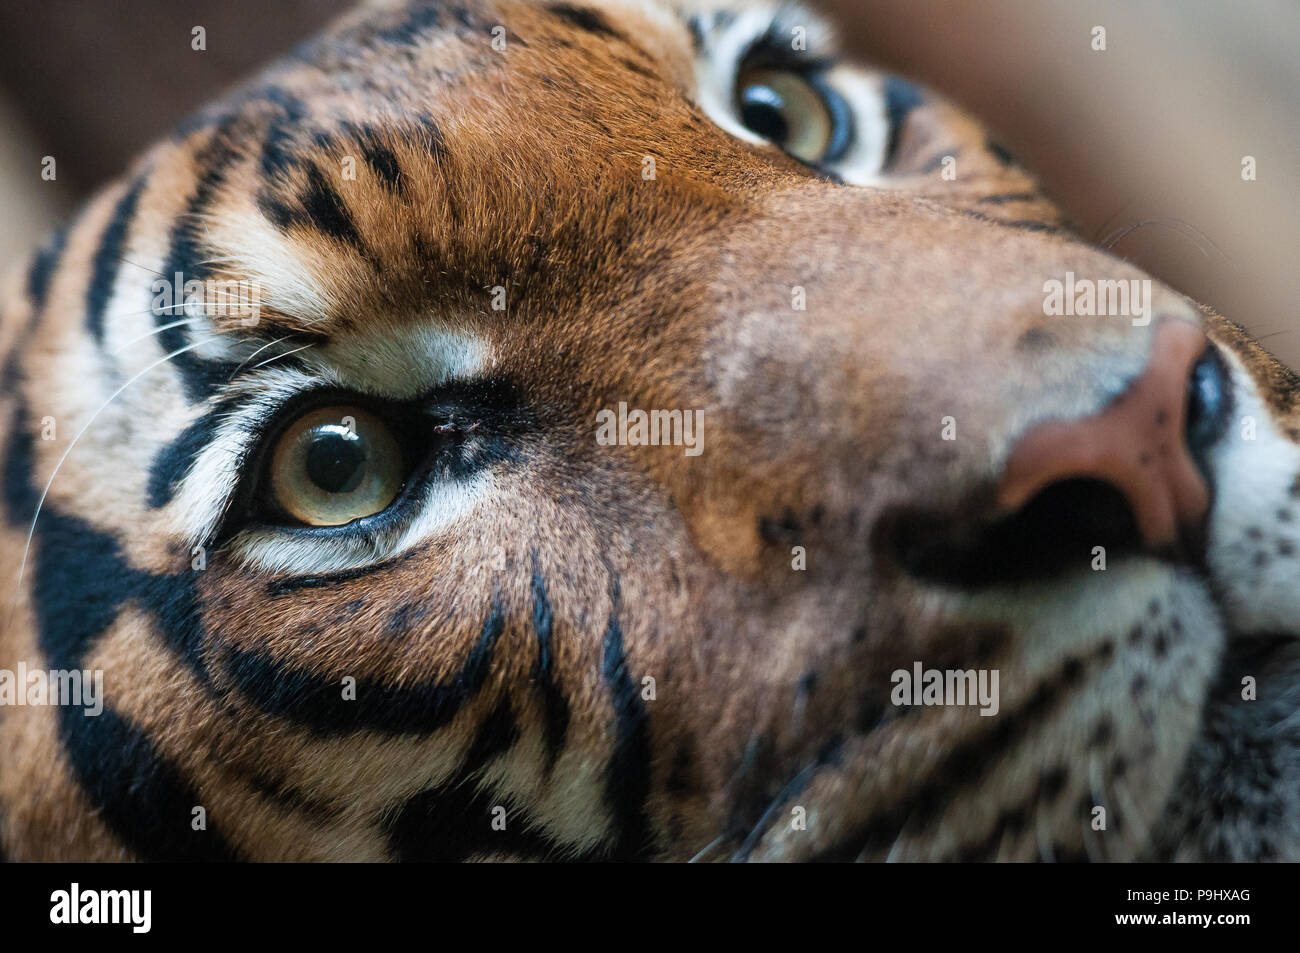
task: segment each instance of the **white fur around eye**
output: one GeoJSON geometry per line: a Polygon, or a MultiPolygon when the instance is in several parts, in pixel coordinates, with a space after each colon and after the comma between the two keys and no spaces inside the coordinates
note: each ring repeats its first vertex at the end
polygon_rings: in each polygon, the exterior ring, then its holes
{"type": "Polygon", "coordinates": [[[344,531],[332,534],[305,537],[268,527],[252,529],[238,535],[228,546],[228,555],[246,569],[280,574],[309,575],[339,572],[371,566],[410,550],[425,540],[447,533],[459,520],[478,508],[490,496],[492,484],[490,476],[480,475],[468,481],[449,485],[437,484],[427,487],[416,508],[416,516],[407,523],[370,534],[360,534],[344,531]]]}
{"type": "MultiPolygon", "coordinates": [[[[818,57],[832,53],[829,30],[821,19],[795,8],[776,13],[773,7],[759,5],[717,22],[706,12],[699,19],[704,44],[696,62],[697,102],[721,129],[744,141],[778,148],[766,139],[746,127],[739,118],[736,101],[736,85],[743,60],[753,44],[770,30],[777,16],[777,33],[782,36],[803,28],[802,38],[808,52],[818,57]]],[[[867,186],[884,185],[882,174],[890,132],[885,93],[885,76],[839,62],[823,74],[824,81],[843,97],[853,114],[854,138],[845,155],[824,166],[850,184],[867,186]]]]}

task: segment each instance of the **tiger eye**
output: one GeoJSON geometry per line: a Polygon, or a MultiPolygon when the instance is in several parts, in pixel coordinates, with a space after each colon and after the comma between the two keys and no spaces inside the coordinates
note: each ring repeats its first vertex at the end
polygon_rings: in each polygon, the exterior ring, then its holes
{"type": "Polygon", "coordinates": [[[737,103],[741,120],[747,128],[777,145],[799,160],[812,163],[822,159],[831,143],[834,132],[834,120],[824,95],[806,78],[795,72],[775,69],[754,69],[743,73],[737,85],[737,103]]]}
{"type": "Polygon", "coordinates": [[[316,409],[295,420],[278,439],[271,461],[271,486],[277,506],[289,516],[305,524],[315,526],[336,526],[377,513],[391,504],[401,489],[404,473],[402,452],[389,427],[369,412],[355,407],[338,406],[316,409]]]}

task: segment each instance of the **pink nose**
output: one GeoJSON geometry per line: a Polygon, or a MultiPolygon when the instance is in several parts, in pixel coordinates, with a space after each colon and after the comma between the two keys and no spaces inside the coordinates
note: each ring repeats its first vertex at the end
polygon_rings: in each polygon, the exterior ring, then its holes
{"type": "Polygon", "coordinates": [[[1186,437],[1189,383],[1207,343],[1204,333],[1185,323],[1169,319],[1156,328],[1148,365],[1129,388],[1097,414],[1076,420],[1049,420],[1031,427],[1014,446],[998,489],[998,503],[1014,512],[1047,486],[1069,478],[1095,478],[1122,492],[1131,509],[1144,543],[1151,548],[1164,548],[1178,542],[1180,528],[1200,525],[1209,508],[1209,490],[1189,451],[1186,437]]]}

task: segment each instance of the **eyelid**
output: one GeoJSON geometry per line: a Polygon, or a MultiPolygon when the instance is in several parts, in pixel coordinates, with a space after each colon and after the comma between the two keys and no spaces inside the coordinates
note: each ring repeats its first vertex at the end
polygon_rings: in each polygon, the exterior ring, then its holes
{"type": "Polygon", "coordinates": [[[381,398],[322,381],[306,386],[266,412],[248,428],[235,487],[217,524],[216,545],[227,543],[249,528],[302,537],[312,534],[336,539],[349,533],[360,536],[394,528],[395,523],[410,522],[418,515],[414,510],[433,479],[444,479],[451,484],[471,484],[482,469],[514,457],[510,442],[536,432],[537,423],[518,386],[506,378],[454,379],[411,399],[381,398]],[[278,438],[295,420],[315,409],[335,405],[361,407],[393,428],[410,455],[408,476],[396,499],[383,511],[338,527],[309,527],[260,521],[255,507],[258,493],[264,483],[266,462],[278,438]]]}
{"type": "Polygon", "coordinates": [[[749,69],[767,68],[789,70],[804,74],[825,72],[837,65],[838,59],[833,56],[815,54],[806,50],[794,49],[788,38],[781,38],[774,32],[778,27],[774,22],[769,30],[754,38],[741,56],[736,66],[737,76],[749,69]]]}

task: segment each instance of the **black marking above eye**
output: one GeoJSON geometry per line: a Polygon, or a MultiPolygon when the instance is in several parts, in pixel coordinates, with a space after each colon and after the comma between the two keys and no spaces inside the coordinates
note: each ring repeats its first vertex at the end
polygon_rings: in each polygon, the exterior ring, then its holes
{"type": "Polygon", "coordinates": [[[147,503],[152,508],[159,508],[167,505],[172,499],[182,479],[192,466],[202,450],[212,442],[223,415],[230,412],[231,406],[230,402],[223,402],[198,418],[161,450],[151,462],[147,486],[147,503]]]}
{"type": "MultiPolygon", "coordinates": [[[[197,184],[171,234],[165,267],[159,269],[165,277],[181,273],[186,280],[204,280],[211,276],[211,267],[206,263],[212,254],[202,242],[203,231],[200,225],[210,204],[222,187],[231,168],[241,155],[231,146],[231,138],[238,123],[237,117],[228,117],[212,129],[209,140],[200,150],[195,160],[196,167],[201,170],[197,184]]],[[[190,341],[186,327],[177,325],[176,307],[155,305],[151,308],[156,326],[156,340],[163,353],[174,354],[167,364],[179,373],[188,404],[196,404],[210,396],[218,384],[225,382],[238,365],[203,360],[193,353],[177,353],[190,341]]]]}
{"type": "Polygon", "coordinates": [[[610,25],[603,15],[591,9],[579,7],[566,3],[553,3],[546,8],[548,11],[584,31],[626,41],[624,36],[610,25]]]}
{"type": "Polygon", "coordinates": [[[260,164],[263,175],[271,179],[296,165],[296,157],[289,148],[294,138],[294,130],[300,127],[306,119],[308,111],[302,100],[278,86],[270,85],[263,91],[263,99],[279,108],[281,113],[270,122],[263,142],[260,164]]]}
{"type": "Polygon", "coordinates": [[[103,343],[105,310],[112,296],[113,286],[123,262],[123,255],[138,202],[146,180],[142,176],[133,182],[118,201],[107,225],[102,232],[92,264],[92,274],[86,295],[86,326],[97,342],[103,343]]]}
{"type": "Polygon", "coordinates": [[[368,165],[385,187],[400,196],[405,192],[401,176],[401,169],[396,154],[388,147],[372,136],[363,139],[363,155],[368,165]]]}
{"type": "Polygon", "coordinates": [[[307,163],[307,185],[300,197],[304,212],[313,226],[324,234],[351,245],[364,253],[364,247],[349,210],[338,192],[314,163],[307,163]]]}
{"type": "Polygon", "coordinates": [[[34,309],[38,312],[43,309],[49,286],[62,255],[68,232],[67,226],[57,230],[34,257],[28,276],[27,291],[34,309]]]}

